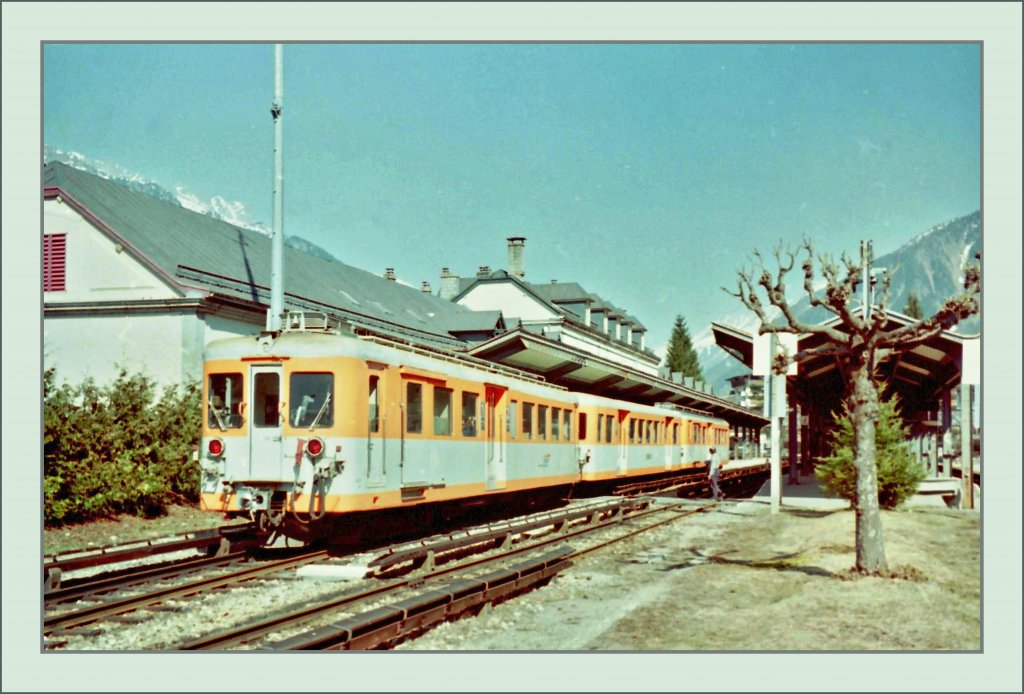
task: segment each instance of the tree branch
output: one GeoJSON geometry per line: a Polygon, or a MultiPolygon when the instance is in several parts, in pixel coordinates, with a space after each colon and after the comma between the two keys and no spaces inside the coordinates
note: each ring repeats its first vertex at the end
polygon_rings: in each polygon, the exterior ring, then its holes
{"type": "Polygon", "coordinates": [[[876,345],[881,348],[913,346],[924,342],[943,331],[951,329],[962,320],[979,312],[980,283],[981,273],[979,266],[971,266],[965,269],[965,288],[962,293],[947,300],[937,313],[928,319],[882,334],[876,345]]]}

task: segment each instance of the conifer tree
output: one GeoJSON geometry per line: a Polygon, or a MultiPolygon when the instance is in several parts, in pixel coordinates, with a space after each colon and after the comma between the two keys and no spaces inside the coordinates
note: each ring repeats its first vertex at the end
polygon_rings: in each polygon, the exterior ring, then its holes
{"type": "Polygon", "coordinates": [[[920,320],[923,315],[918,295],[914,292],[912,292],[908,295],[906,304],[903,313],[908,316],[920,320]]]}
{"type": "Polygon", "coordinates": [[[666,356],[666,365],[671,372],[680,372],[686,377],[691,377],[698,380],[704,380],[698,358],[689,335],[685,320],[681,315],[677,315],[670,339],[666,356]]]}

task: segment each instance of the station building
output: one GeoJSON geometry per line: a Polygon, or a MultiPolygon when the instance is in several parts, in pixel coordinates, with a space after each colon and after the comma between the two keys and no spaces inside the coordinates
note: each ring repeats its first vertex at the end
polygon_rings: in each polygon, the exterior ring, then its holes
{"type": "MultiPolygon", "coordinates": [[[[980,387],[981,335],[967,336],[951,331],[943,331],[906,351],[883,355],[877,371],[884,395],[898,397],[911,440],[907,443],[929,474],[922,489],[954,490],[955,501],[974,507],[975,483],[980,481],[980,434],[975,409],[980,387]],[[955,474],[964,482],[942,485],[941,480],[951,480],[955,474]]],[[[764,415],[786,433],[779,445],[787,451],[791,483],[812,472],[814,460],[828,453],[836,413],[841,412],[845,384],[834,357],[820,356],[792,366],[784,376],[771,373],[770,365],[774,350],[771,335],[757,335],[718,322],[711,325],[716,344],[752,370],[752,378],[762,377],[766,387],[764,415]]],[[[826,338],[820,334],[785,336],[791,342],[785,347],[790,355],[819,346],[826,338]]],[[[886,309],[888,323],[882,328],[887,332],[915,323],[916,319],[886,309]]],[[[847,332],[839,316],[822,324],[847,332]]]]}
{"type": "MultiPolygon", "coordinates": [[[[224,336],[253,334],[264,328],[270,292],[271,238],[257,231],[241,228],[60,163],[48,163],[43,170],[43,262],[44,364],[55,369],[58,380],[76,383],[88,378],[107,383],[122,369],[144,372],[162,385],[200,379],[203,351],[207,342],[224,336]]],[[[509,270],[480,269],[474,277],[460,278],[445,270],[437,296],[425,285],[419,290],[398,283],[392,270],[382,276],[285,246],[283,257],[285,310],[319,311],[350,322],[356,332],[519,368],[571,389],[648,404],[663,403],[722,417],[735,427],[760,428],[766,421],[762,414],[715,395],[706,388],[660,370],[658,357],[646,347],[646,327],[635,317],[573,283],[530,284],[523,280],[524,237],[509,238],[509,270]]]]}

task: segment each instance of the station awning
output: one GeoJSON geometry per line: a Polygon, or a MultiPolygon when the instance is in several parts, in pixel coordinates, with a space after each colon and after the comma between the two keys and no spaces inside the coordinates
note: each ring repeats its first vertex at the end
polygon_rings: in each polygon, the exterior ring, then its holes
{"type": "MultiPolygon", "coordinates": [[[[965,345],[980,338],[943,331],[904,353],[881,353],[878,375],[888,393],[897,395],[903,404],[905,415],[911,419],[938,408],[937,401],[941,394],[960,382],[965,368],[965,345]]],[[[836,357],[819,356],[798,365],[797,376],[790,376],[789,381],[798,399],[815,402],[826,411],[836,410],[844,390],[844,384],[836,357]]],[[[751,367],[754,362],[755,345],[761,347],[753,334],[724,324],[712,323],[712,330],[716,343],[744,365],[751,367]]],[[[797,351],[810,349],[824,344],[828,339],[824,335],[811,333],[798,336],[797,351]]],[[[893,330],[916,322],[912,318],[890,312],[884,331],[893,330]]],[[[838,317],[823,324],[843,331],[844,327],[838,317]]],[[[967,361],[974,357],[968,353],[967,361]]]]}
{"type": "Polygon", "coordinates": [[[577,391],[644,404],[669,403],[721,418],[736,426],[764,426],[768,420],[756,411],[750,410],[723,398],[691,388],[659,376],[645,373],[591,354],[524,329],[519,328],[479,344],[468,352],[472,356],[524,370],[544,377],[548,382],[577,391]]]}

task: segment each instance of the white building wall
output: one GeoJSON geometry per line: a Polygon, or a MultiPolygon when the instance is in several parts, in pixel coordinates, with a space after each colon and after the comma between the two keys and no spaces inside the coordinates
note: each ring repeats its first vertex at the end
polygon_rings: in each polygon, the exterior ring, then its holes
{"type": "Polygon", "coordinates": [[[66,291],[44,293],[44,302],[71,302],[156,299],[180,297],[178,293],[127,253],[68,205],[55,199],[44,201],[43,226],[45,234],[66,233],[66,291]]]}
{"type": "Polygon", "coordinates": [[[483,311],[488,310],[500,310],[506,318],[518,318],[525,321],[550,319],[561,315],[554,312],[511,282],[490,282],[476,285],[465,295],[456,302],[473,310],[483,311]]]}
{"type": "Polygon", "coordinates": [[[50,315],[44,318],[43,347],[44,368],[55,368],[58,382],[77,384],[90,377],[101,385],[111,382],[123,367],[130,373],[144,373],[162,386],[201,379],[203,351],[208,342],[222,337],[255,334],[263,327],[259,315],[252,322],[213,315],[197,316],[194,311],[170,309],[164,312],[121,312],[104,315],[102,305],[106,302],[175,299],[181,294],[126,252],[68,205],[54,200],[45,200],[43,214],[44,233],[65,233],[66,237],[65,291],[44,293],[44,303],[80,303],[93,307],[96,312],[84,315],[50,315]]]}
{"type": "Polygon", "coordinates": [[[654,376],[658,376],[658,365],[649,363],[639,358],[634,354],[624,349],[617,349],[612,345],[592,337],[584,333],[574,331],[570,328],[564,327],[561,333],[561,342],[567,346],[571,346],[607,360],[611,362],[627,366],[641,372],[654,376]]]}
{"type": "Polygon", "coordinates": [[[169,315],[126,315],[47,317],[44,326],[44,367],[55,367],[58,382],[66,381],[75,385],[90,377],[100,384],[106,384],[115,378],[122,367],[131,373],[142,372],[162,384],[179,383],[184,375],[182,346],[184,322],[201,323],[195,316],[169,315]]]}

